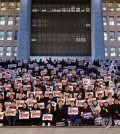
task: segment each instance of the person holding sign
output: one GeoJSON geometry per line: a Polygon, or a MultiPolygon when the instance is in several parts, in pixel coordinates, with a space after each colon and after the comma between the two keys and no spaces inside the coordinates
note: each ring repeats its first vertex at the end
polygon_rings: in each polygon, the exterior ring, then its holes
{"type": "Polygon", "coordinates": [[[81,125],[87,126],[94,125],[94,123],[92,111],[87,102],[85,102],[84,101],[83,106],[81,109],[81,114],[80,112],[81,120],[81,125]]]}
{"type": "Polygon", "coordinates": [[[68,125],[71,125],[75,126],[80,125],[78,124],[82,121],[78,118],[79,112],[79,111],[78,107],[75,106],[75,102],[73,101],[71,101],[71,103],[69,107],[68,106],[67,115],[68,125]]]}
{"type": "Polygon", "coordinates": [[[51,126],[51,124],[53,120],[54,109],[53,108],[51,103],[48,103],[45,110],[44,111],[42,117],[42,123],[43,121],[42,126],[45,126],[47,123],[47,126],[51,126]]]}
{"type": "Polygon", "coordinates": [[[19,109],[19,121],[20,125],[24,126],[25,125],[26,126],[30,125],[29,118],[30,110],[28,108],[27,104],[25,102],[22,107],[22,108],[19,109]],[[22,114],[21,115],[21,113],[22,113],[22,114]],[[27,116],[27,114],[28,114],[28,115],[27,116]],[[21,118],[21,116],[22,116],[22,117],[21,118]]]}
{"type": "Polygon", "coordinates": [[[115,98],[114,103],[115,104],[111,105],[111,111],[113,120],[118,119],[116,120],[120,120],[120,105],[118,99],[116,99],[115,98]]]}
{"type": "Polygon", "coordinates": [[[39,108],[37,103],[35,103],[32,108],[31,111],[31,121],[32,125],[36,126],[37,124],[38,126],[41,120],[41,112],[40,108],[39,108]]]}
{"type": "Polygon", "coordinates": [[[109,106],[108,102],[104,102],[102,109],[101,107],[101,112],[100,113],[103,119],[102,120],[102,126],[106,128],[107,129],[112,125],[111,112],[110,106],[109,106]]]}
{"type": "Polygon", "coordinates": [[[7,120],[9,124],[8,123],[9,126],[14,125],[12,126],[16,125],[16,124],[18,117],[18,111],[16,107],[16,103],[14,100],[11,104],[11,107],[7,109],[6,108],[5,115],[7,120]]]}
{"type": "Polygon", "coordinates": [[[0,126],[3,126],[4,120],[4,115],[5,111],[4,110],[3,105],[4,104],[0,103],[0,126]]]}
{"type": "Polygon", "coordinates": [[[55,122],[56,124],[60,122],[63,122],[65,126],[66,122],[66,109],[64,105],[63,107],[63,102],[64,101],[60,100],[58,101],[58,105],[54,108],[55,112],[54,116],[55,114],[55,122]]]}

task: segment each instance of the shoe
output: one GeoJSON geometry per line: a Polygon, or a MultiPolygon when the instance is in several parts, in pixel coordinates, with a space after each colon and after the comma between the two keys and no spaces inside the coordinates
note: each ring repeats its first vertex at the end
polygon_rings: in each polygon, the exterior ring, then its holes
{"type": "Polygon", "coordinates": [[[43,128],[45,125],[44,121],[42,124],[43,128]]]}
{"type": "Polygon", "coordinates": [[[47,126],[50,127],[51,125],[49,122],[47,126]]]}
{"type": "Polygon", "coordinates": [[[105,129],[108,129],[112,126],[106,126],[105,129]]]}
{"type": "Polygon", "coordinates": [[[3,126],[3,123],[0,123],[0,126],[3,126]]]}

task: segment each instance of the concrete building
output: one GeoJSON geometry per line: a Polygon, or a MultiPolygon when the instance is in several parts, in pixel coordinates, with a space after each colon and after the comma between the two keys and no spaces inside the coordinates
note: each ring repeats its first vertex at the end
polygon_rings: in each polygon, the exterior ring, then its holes
{"type": "Polygon", "coordinates": [[[1,9],[0,15],[1,19],[0,20],[0,56],[4,58],[12,58],[16,56],[21,59],[26,59],[40,57],[47,57],[45,56],[51,57],[53,56],[57,58],[59,57],[66,58],[84,58],[99,59],[97,58],[104,59],[105,57],[105,50],[109,50],[104,47],[104,36],[103,17],[102,4],[102,0],[19,0],[21,1],[15,0],[0,0],[0,11],[1,9]],[[13,22],[14,21],[19,19],[19,26],[14,23],[9,27],[7,17],[12,16],[9,20],[13,18],[13,22]],[[2,22],[5,18],[5,23],[1,25],[2,22]],[[12,9],[9,8],[11,4],[12,9]],[[13,35],[11,39],[11,34],[13,35]],[[5,9],[3,10],[3,6],[5,9]],[[12,29],[12,33],[11,32],[12,29]]]}
{"type": "Polygon", "coordinates": [[[103,0],[103,17],[104,33],[105,49],[105,54],[106,58],[113,59],[113,60],[118,59],[120,58],[120,0],[103,0]]]}

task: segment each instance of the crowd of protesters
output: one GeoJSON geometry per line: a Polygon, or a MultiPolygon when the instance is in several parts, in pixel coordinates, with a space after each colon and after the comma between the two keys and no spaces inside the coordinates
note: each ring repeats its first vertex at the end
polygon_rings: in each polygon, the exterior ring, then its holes
{"type": "Polygon", "coordinates": [[[52,126],[50,125],[59,126],[86,126],[101,125],[103,126],[120,125],[120,61],[118,60],[113,62],[108,60],[97,60],[93,61],[87,60],[81,60],[83,61],[76,60],[74,61],[69,59],[67,60],[56,60],[46,59],[45,61],[27,60],[17,60],[13,59],[9,60],[1,59],[0,62],[0,126],[6,125],[13,126],[18,125],[22,126],[27,125],[33,125],[52,126]]]}

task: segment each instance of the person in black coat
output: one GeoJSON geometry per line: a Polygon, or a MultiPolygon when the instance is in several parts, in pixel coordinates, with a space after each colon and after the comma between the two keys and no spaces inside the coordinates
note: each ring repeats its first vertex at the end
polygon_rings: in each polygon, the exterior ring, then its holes
{"type": "Polygon", "coordinates": [[[66,121],[66,109],[64,105],[63,106],[63,102],[64,101],[60,100],[58,101],[58,105],[56,106],[54,115],[55,115],[54,119],[55,123],[62,122],[65,124],[67,124],[66,121]]]}
{"type": "MultiPolygon", "coordinates": [[[[32,125],[36,125],[35,126],[40,124],[41,118],[41,117],[37,118],[32,118],[31,121],[32,125]]],[[[40,108],[39,108],[37,103],[35,103],[32,108],[31,110],[34,111],[40,111],[41,112],[40,108]]]]}
{"type": "Polygon", "coordinates": [[[81,125],[87,126],[94,125],[93,115],[92,111],[87,102],[84,102],[83,105],[83,107],[81,107],[81,114],[80,112],[81,120],[81,125]]]}
{"type": "MultiPolygon", "coordinates": [[[[19,119],[19,121],[20,125],[25,126],[29,126],[30,124],[29,120],[30,122],[30,119],[19,119]]],[[[22,108],[19,109],[19,112],[29,112],[30,114],[30,111],[26,103],[24,103],[22,107],[22,108]]]]}
{"type": "MultiPolygon", "coordinates": [[[[53,116],[54,112],[54,110],[51,104],[52,103],[48,103],[44,111],[43,112],[42,119],[43,117],[43,115],[46,114],[51,114],[53,116]]],[[[51,126],[51,123],[53,123],[53,120],[54,116],[52,119],[52,120],[42,120],[42,126],[45,126],[47,123],[47,126],[51,126]]]]}
{"type": "Polygon", "coordinates": [[[111,109],[108,103],[109,102],[104,102],[102,108],[101,106],[101,110],[100,114],[103,119],[102,120],[102,126],[106,128],[106,130],[108,126],[109,128],[112,124],[111,111],[111,109]]]}
{"type": "Polygon", "coordinates": [[[115,119],[120,119],[120,105],[118,99],[116,99],[115,98],[114,103],[115,104],[111,105],[111,110],[112,118],[115,119]]]}

